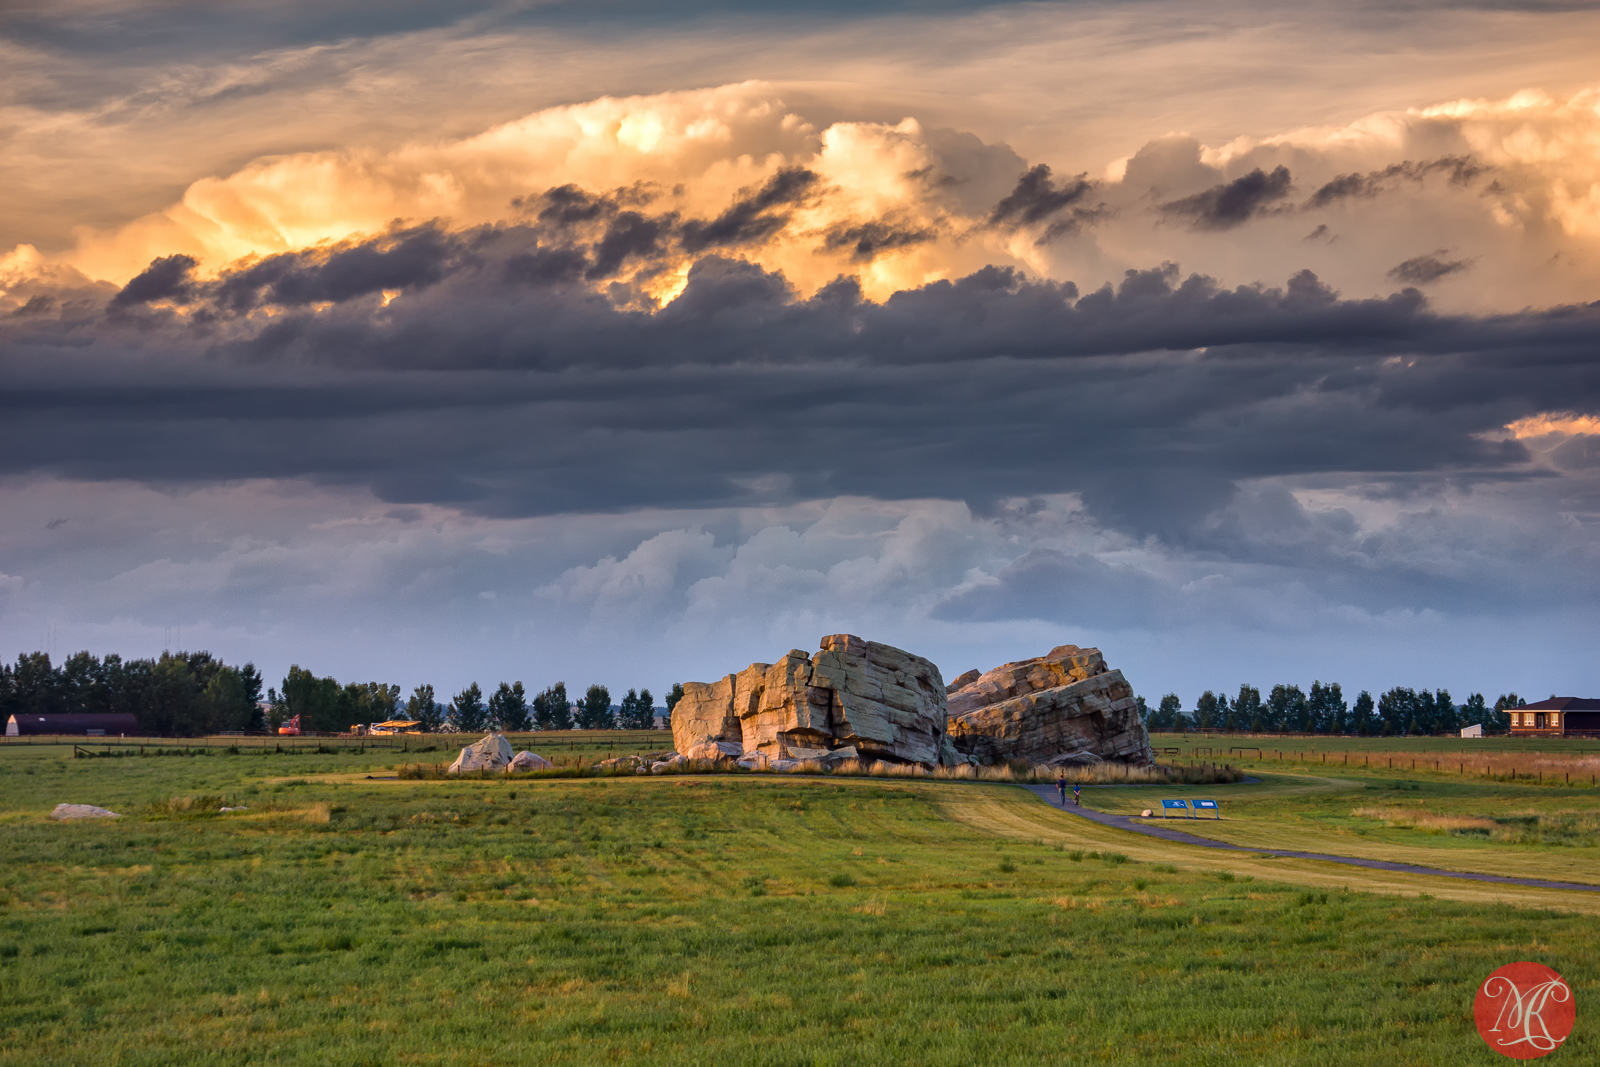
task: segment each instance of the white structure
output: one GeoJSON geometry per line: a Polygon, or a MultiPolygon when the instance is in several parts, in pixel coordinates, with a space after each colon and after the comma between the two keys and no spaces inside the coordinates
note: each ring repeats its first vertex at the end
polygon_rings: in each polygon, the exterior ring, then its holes
{"type": "Polygon", "coordinates": [[[1470,726],[1465,727],[1460,730],[1460,736],[1464,738],[1479,738],[1483,737],[1483,728],[1481,724],[1475,724],[1470,726]]]}

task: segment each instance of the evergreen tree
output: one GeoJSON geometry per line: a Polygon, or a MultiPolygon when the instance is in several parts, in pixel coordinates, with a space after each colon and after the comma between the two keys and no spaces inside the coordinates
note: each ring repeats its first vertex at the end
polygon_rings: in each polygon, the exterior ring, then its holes
{"type": "Polygon", "coordinates": [[[405,712],[408,719],[418,722],[422,731],[431,733],[439,731],[444,719],[443,709],[436,700],[434,686],[427,684],[416,686],[407,702],[405,712]]]}
{"type": "Polygon", "coordinates": [[[611,698],[608,690],[604,685],[594,684],[588,687],[579,710],[578,728],[592,730],[615,729],[616,723],[611,707],[611,698]]]}
{"type": "Polygon", "coordinates": [[[572,728],[571,703],[564,682],[557,682],[554,686],[548,687],[534,699],[533,709],[536,728],[542,730],[567,730],[572,728]]]}
{"type": "Polygon", "coordinates": [[[247,733],[257,734],[267,732],[267,725],[264,711],[261,706],[263,677],[252,661],[247,663],[238,671],[242,690],[242,698],[247,708],[247,715],[243,729],[247,733]]]}
{"type": "Polygon", "coordinates": [[[1263,721],[1261,696],[1258,688],[1242,683],[1234,704],[1234,714],[1240,728],[1255,733],[1262,732],[1265,725],[1263,721]]]}
{"type": "Polygon", "coordinates": [[[1349,706],[1343,695],[1341,684],[1336,682],[1324,687],[1324,699],[1328,725],[1328,732],[1343,735],[1349,732],[1349,706]]]}
{"type": "Polygon", "coordinates": [[[1217,718],[1220,726],[1224,731],[1233,732],[1236,728],[1234,712],[1225,693],[1217,694],[1217,718]]]}
{"type": "Polygon", "coordinates": [[[670,729],[672,712],[684,695],[684,689],[682,683],[673,683],[665,700],[666,713],[666,726],[670,729]]]}
{"type": "Polygon", "coordinates": [[[640,693],[630,688],[620,703],[619,726],[625,729],[641,730],[653,728],[654,722],[653,699],[647,689],[640,693]]]}
{"type": "Polygon", "coordinates": [[[511,684],[502,682],[488,701],[488,717],[500,730],[508,732],[523,732],[529,729],[529,709],[522,681],[511,684]]]}
{"type": "Polygon", "coordinates": [[[1356,736],[1367,736],[1372,734],[1376,725],[1374,700],[1368,691],[1362,690],[1359,694],[1351,710],[1351,727],[1356,736]]]}
{"type": "Polygon", "coordinates": [[[1273,687],[1266,701],[1266,725],[1269,730],[1284,732],[1306,729],[1307,702],[1303,691],[1296,685],[1279,684],[1273,687]]]}
{"type": "Polygon", "coordinates": [[[447,716],[448,720],[459,731],[465,733],[476,733],[484,731],[488,724],[488,714],[483,699],[480,687],[474,682],[457,694],[452,700],[447,716]]]}
{"type": "Polygon", "coordinates": [[[1147,730],[1155,729],[1156,727],[1149,708],[1145,699],[1142,695],[1136,695],[1135,699],[1136,703],[1136,710],[1141,720],[1145,723],[1147,730]]]}
{"type": "Polygon", "coordinates": [[[1461,710],[1461,715],[1458,728],[1473,725],[1481,725],[1485,734],[1493,733],[1496,725],[1492,720],[1492,714],[1487,705],[1482,693],[1472,693],[1467,699],[1461,710]]]}
{"type": "Polygon", "coordinates": [[[1439,689],[1434,691],[1432,703],[1433,709],[1432,734],[1447,734],[1459,732],[1459,716],[1452,697],[1447,690],[1439,689]]]}
{"type": "Polygon", "coordinates": [[[1341,684],[1337,683],[1324,684],[1315,680],[1307,698],[1311,731],[1316,733],[1343,734],[1347,732],[1349,708],[1343,696],[1341,684]]]}
{"type": "Polygon", "coordinates": [[[1196,729],[1202,730],[1216,728],[1219,724],[1217,712],[1217,699],[1215,693],[1206,689],[1198,699],[1193,715],[1193,719],[1196,729]]]}

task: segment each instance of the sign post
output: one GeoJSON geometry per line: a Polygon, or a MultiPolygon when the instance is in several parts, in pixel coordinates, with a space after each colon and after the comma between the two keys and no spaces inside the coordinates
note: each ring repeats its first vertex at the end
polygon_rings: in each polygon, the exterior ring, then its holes
{"type": "Polygon", "coordinates": [[[1185,811],[1186,817],[1192,817],[1189,813],[1187,801],[1182,799],[1162,799],[1163,813],[1163,818],[1168,817],[1167,813],[1167,809],[1181,809],[1185,811]]]}
{"type": "Polygon", "coordinates": [[[1220,808],[1217,801],[1209,799],[1196,799],[1192,801],[1192,808],[1197,811],[1200,810],[1211,810],[1215,812],[1215,818],[1220,820],[1220,808]]]}

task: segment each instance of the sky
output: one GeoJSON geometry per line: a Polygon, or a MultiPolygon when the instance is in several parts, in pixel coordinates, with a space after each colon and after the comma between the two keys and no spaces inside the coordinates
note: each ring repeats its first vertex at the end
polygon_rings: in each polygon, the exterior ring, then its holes
{"type": "Polygon", "coordinates": [[[0,11],[0,652],[208,650],[279,679],[292,663],[341,680],[401,683],[650,686],[714,678],[845,631],[926,655],[949,677],[1073,644],[1098,647],[1146,699],[1319,679],[1375,692],[1397,685],[1525,695],[1600,695],[1600,74],[1600,3],[1450,3],[678,3],[21,0],[0,11]]]}

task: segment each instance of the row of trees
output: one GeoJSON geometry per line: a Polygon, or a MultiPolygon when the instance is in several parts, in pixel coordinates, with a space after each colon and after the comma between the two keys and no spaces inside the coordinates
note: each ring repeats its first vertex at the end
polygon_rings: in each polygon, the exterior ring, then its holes
{"type": "Polygon", "coordinates": [[[1168,732],[1211,729],[1258,733],[1297,733],[1372,736],[1428,735],[1454,733],[1467,726],[1482,725],[1486,733],[1505,732],[1509,727],[1509,710],[1527,704],[1517,693],[1502,694],[1490,708],[1482,694],[1472,693],[1463,704],[1457,705],[1448,691],[1393,687],[1375,700],[1367,690],[1360,691],[1353,704],[1346,701],[1340,684],[1314,681],[1308,693],[1296,685],[1274,685],[1264,701],[1258,688],[1243,684],[1231,701],[1226,694],[1207,690],[1198,698],[1194,708],[1186,713],[1177,694],[1165,694],[1154,711],[1149,709],[1143,697],[1136,698],[1149,729],[1168,732]]]}
{"type": "Polygon", "coordinates": [[[124,660],[115,653],[100,659],[86,651],[73,654],[57,667],[46,652],[20,654],[14,666],[0,661],[0,723],[13,714],[132,713],[137,717],[142,733],[158,736],[188,736],[235,731],[265,731],[266,722],[260,707],[262,677],[251,662],[238,667],[225,664],[207,652],[164,652],[159,658],[124,660]]]}
{"type": "MultiPolygon", "coordinates": [[[[232,667],[206,652],[168,652],[155,659],[124,660],[115,653],[99,659],[86,651],[74,654],[57,667],[44,651],[19,655],[15,665],[0,662],[0,724],[12,714],[131,713],[138,718],[140,733],[151,736],[194,736],[229,732],[267,733],[296,715],[307,732],[347,732],[352,725],[404,718],[419,721],[425,731],[479,732],[484,730],[649,729],[655,725],[654,698],[649,689],[629,689],[616,707],[606,686],[590,685],[581,700],[574,703],[560,681],[528,699],[523,682],[502,683],[486,698],[476,682],[441,705],[431,684],[418,686],[403,700],[400,686],[376,681],[344,684],[293,665],[279,686],[263,692],[263,677],[252,663],[232,667]]],[[[666,700],[668,715],[682,695],[682,685],[674,685],[666,700]]]]}
{"type": "MultiPolygon", "coordinates": [[[[400,687],[373,682],[341,686],[333,677],[320,679],[293,665],[280,690],[269,690],[271,727],[298,715],[303,729],[319,731],[343,731],[355,724],[402,718],[418,722],[424,732],[463,732],[589,729],[652,729],[655,725],[655,700],[649,689],[629,689],[616,707],[607,686],[590,685],[580,701],[572,702],[564,682],[558,682],[529,698],[523,682],[502,682],[487,698],[476,681],[454,695],[447,704],[439,702],[433,685],[418,685],[403,703],[400,699],[400,687]]],[[[682,684],[675,684],[667,698],[668,715],[682,694],[682,684]]]]}

